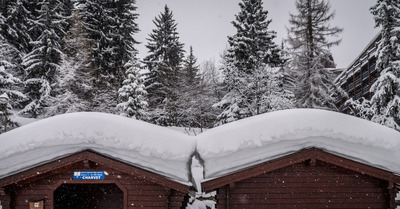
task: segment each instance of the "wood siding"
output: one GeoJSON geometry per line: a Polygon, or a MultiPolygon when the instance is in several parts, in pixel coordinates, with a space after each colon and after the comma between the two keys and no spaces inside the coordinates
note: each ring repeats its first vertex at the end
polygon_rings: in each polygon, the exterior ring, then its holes
{"type": "Polygon", "coordinates": [[[309,209],[334,208],[383,209],[390,208],[390,196],[387,182],[379,179],[348,170],[319,161],[312,165],[305,162],[292,165],[270,172],[246,179],[223,187],[218,190],[217,199],[217,209],[243,209],[256,208],[260,209],[264,208],[281,209],[309,209]]]}
{"type": "Polygon", "coordinates": [[[3,209],[10,209],[10,196],[8,195],[0,195],[0,201],[3,209]]]}
{"type": "MultiPolygon", "coordinates": [[[[16,184],[12,184],[5,187],[11,197],[10,208],[3,206],[3,209],[29,209],[29,202],[33,201],[44,200],[46,209],[53,209],[54,197],[54,191],[64,184],[115,184],[124,194],[123,209],[134,209],[139,208],[144,209],[148,208],[157,209],[180,209],[184,203],[185,193],[154,183],[150,177],[147,181],[143,176],[138,177],[133,174],[126,173],[95,162],[89,162],[90,166],[87,162],[80,162],[74,163],[31,178],[21,181],[16,184]],[[73,180],[73,171],[107,171],[104,180],[73,180]]],[[[1,201],[4,196],[0,196],[1,201]]]]}

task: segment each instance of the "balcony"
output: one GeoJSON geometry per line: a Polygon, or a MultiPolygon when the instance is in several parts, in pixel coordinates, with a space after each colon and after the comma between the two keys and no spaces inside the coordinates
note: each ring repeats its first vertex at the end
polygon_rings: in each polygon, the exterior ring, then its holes
{"type": "Polygon", "coordinates": [[[358,92],[355,97],[356,100],[360,99],[362,96],[361,92],[358,92]]]}
{"type": "Polygon", "coordinates": [[[371,73],[376,71],[376,64],[374,64],[370,66],[370,71],[371,73]]]}
{"type": "Polygon", "coordinates": [[[371,80],[371,85],[375,83],[377,79],[376,77],[371,80]]]}
{"type": "Polygon", "coordinates": [[[354,89],[354,84],[352,83],[351,82],[348,86],[348,91],[350,91],[354,89]]]}
{"type": "Polygon", "coordinates": [[[371,57],[375,56],[376,50],[377,52],[377,47],[375,47],[369,52],[369,56],[371,59],[371,57]]]}
{"type": "Polygon", "coordinates": [[[361,79],[357,79],[355,83],[356,83],[356,87],[360,86],[361,84],[361,79]]]}
{"type": "Polygon", "coordinates": [[[367,86],[368,87],[364,87],[363,90],[363,95],[365,95],[369,93],[369,89],[371,89],[367,86]]]}
{"type": "Polygon", "coordinates": [[[364,71],[366,72],[363,72],[362,77],[362,81],[366,80],[369,76],[369,72],[368,71],[364,71]]]}
{"type": "Polygon", "coordinates": [[[363,59],[362,57],[362,65],[366,64],[368,61],[368,57],[364,57],[363,59]]]}

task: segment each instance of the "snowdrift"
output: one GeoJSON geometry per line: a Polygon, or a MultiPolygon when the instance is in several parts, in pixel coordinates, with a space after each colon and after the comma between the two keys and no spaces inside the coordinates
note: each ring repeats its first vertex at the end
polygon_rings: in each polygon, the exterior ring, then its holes
{"type": "Polygon", "coordinates": [[[273,112],[241,120],[212,129],[198,136],[197,141],[197,150],[204,161],[205,173],[206,180],[216,178],[261,163],[291,154],[303,149],[314,147],[339,156],[389,171],[400,174],[400,133],[384,126],[351,116],[335,112],[313,109],[294,109],[289,110],[273,112]]]}
{"type": "Polygon", "coordinates": [[[191,139],[177,131],[120,116],[102,113],[71,113],[57,116],[35,122],[0,135],[0,141],[2,145],[0,148],[0,178],[25,170],[30,168],[77,152],[89,149],[102,154],[127,163],[168,177],[178,182],[182,183],[189,184],[189,176],[187,166],[187,162],[195,149],[195,140],[191,139]]]}
{"type": "Polygon", "coordinates": [[[0,136],[0,179],[5,177],[77,152],[89,149],[104,155],[167,177],[173,180],[191,186],[189,166],[191,158],[197,150],[204,163],[204,171],[206,180],[215,178],[265,162],[297,152],[303,149],[314,147],[333,154],[395,173],[400,175],[400,133],[388,128],[362,119],[339,113],[313,109],[295,109],[269,113],[245,119],[224,125],[207,131],[197,136],[189,136],[181,132],[120,116],[102,113],[76,113],[61,115],[35,122],[11,131],[0,136]]]}

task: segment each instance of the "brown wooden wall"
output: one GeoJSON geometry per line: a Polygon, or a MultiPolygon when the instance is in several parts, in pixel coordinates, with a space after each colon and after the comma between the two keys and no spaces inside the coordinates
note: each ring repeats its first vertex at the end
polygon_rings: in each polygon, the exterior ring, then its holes
{"type": "Polygon", "coordinates": [[[0,199],[1,203],[3,209],[10,209],[10,196],[8,195],[0,195],[0,199]]]}
{"type": "Polygon", "coordinates": [[[79,162],[60,169],[54,170],[47,174],[38,176],[33,179],[21,182],[17,184],[6,187],[11,197],[11,203],[9,208],[3,206],[3,209],[28,209],[30,200],[31,201],[45,200],[45,209],[53,209],[53,192],[61,185],[65,183],[68,184],[82,183],[89,184],[114,184],[118,186],[120,190],[124,192],[124,209],[134,209],[139,208],[144,209],[148,208],[157,209],[167,209],[165,208],[177,209],[181,208],[186,194],[151,182],[151,179],[148,181],[141,178],[96,164],[93,166],[96,168],[85,168],[85,165],[81,162],[79,162]],[[105,171],[110,175],[106,175],[104,180],[73,180],[73,171],[105,171]]]}
{"type": "Polygon", "coordinates": [[[387,188],[389,183],[378,179],[342,169],[319,161],[314,165],[310,165],[306,162],[293,165],[268,173],[264,174],[241,181],[219,189],[217,196],[217,209],[246,209],[250,208],[259,209],[265,208],[278,209],[308,209],[335,208],[382,209],[390,208],[390,196],[387,188]]]}

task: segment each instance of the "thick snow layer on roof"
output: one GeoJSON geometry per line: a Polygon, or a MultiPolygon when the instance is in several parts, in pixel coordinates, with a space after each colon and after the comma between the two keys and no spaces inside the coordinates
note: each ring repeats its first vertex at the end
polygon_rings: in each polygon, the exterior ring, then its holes
{"type": "Polygon", "coordinates": [[[121,161],[168,177],[178,182],[189,184],[187,167],[187,163],[195,149],[196,144],[195,140],[177,131],[120,116],[102,113],[73,113],[53,117],[29,124],[1,135],[0,136],[0,178],[22,171],[27,169],[80,151],[89,149],[121,161]]]}
{"type": "Polygon", "coordinates": [[[315,147],[340,156],[399,174],[400,170],[400,133],[386,127],[348,115],[334,112],[312,109],[295,109],[269,113],[233,122],[207,131],[199,135],[197,139],[197,150],[204,161],[206,179],[216,178],[257,164],[275,159],[298,151],[306,148],[315,147]]]}

